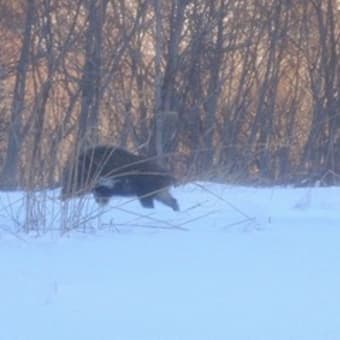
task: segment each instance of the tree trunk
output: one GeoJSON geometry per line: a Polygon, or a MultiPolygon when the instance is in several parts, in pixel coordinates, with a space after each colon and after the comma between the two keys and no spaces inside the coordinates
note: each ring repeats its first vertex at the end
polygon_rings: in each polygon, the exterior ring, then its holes
{"type": "Polygon", "coordinates": [[[91,142],[96,142],[97,138],[97,132],[96,130],[98,123],[100,102],[101,98],[101,60],[102,34],[103,24],[107,2],[106,0],[102,0],[98,1],[94,0],[90,0],[88,6],[88,27],[86,35],[85,60],[81,82],[81,89],[82,95],[80,116],[78,128],[78,142],[82,143],[84,141],[84,137],[88,138],[91,142]]]}
{"type": "Polygon", "coordinates": [[[31,41],[32,29],[35,18],[35,7],[34,0],[27,0],[27,10],[23,42],[20,56],[17,67],[15,85],[11,109],[11,115],[7,151],[4,164],[1,175],[1,182],[6,186],[12,187],[17,186],[19,182],[18,177],[18,168],[23,138],[22,131],[22,121],[25,101],[26,79],[28,70],[31,41]]]}

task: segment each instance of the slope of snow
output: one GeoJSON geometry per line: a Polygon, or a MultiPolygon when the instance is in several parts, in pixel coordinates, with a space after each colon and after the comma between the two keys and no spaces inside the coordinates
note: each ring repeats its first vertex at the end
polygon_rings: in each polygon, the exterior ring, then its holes
{"type": "Polygon", "coordinates": [[[176,213],[159,204],[154,210],[142,209],[135,200],[118,199],[112,201],[109,208],[98,210],[92,199],[70,202],[66,209],[54,198],[59,193],[37,193],[33,199],[19,193],[0,194],[0,339],[40,340],[81,339],[123,340],[164,339],[206,340],[210,339],[291,340],[340,340],[340,188],[295,189],[291,188],[250,188],[201,183],[176,189],[174,193],[181,206],[181,212],[176,213]],[[27,235],[18,231],[28,219],[34,224],[34,218],[40,230],[27,235]],[[32,210],[27,209],[27,199],[35,200],[32,210]],[[64,231],[77,223],[81,226],[76,230],[64,231]]]}

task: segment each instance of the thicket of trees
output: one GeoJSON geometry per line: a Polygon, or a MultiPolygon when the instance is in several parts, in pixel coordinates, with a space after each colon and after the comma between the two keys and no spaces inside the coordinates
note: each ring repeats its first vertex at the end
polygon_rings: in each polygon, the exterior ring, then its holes
{"type": "Polygon", "coordinates": [[[76,0],[0,0],[0,171],[2,187],[48,185],[57,183],[65,160],[76,146],[92,143],[113,143],[149,156],[157,154],[179,177],[266,183],[284,183],[320,179],[327,183],[337,182],[340,174],[340,2],[335,0],[76,0]]]}

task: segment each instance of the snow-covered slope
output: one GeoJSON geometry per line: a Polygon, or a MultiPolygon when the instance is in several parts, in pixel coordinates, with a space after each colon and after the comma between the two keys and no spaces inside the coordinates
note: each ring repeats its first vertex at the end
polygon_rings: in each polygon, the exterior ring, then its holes
{"type": "Polygon", "coordinates": [[[61,202],[51,199],[58,193],[45,193],[40,196],[22,198],[20,193],[0,195],[0,339],[41,340],[79,339],[84,340],[145,340],[179,339],[192,340],[208,339],[293,340],[340,340],[340,188],[295,189],[291,188],[248,188],[201,183],[176,189],[174,194],[181,205],[181,212],[175,213],[160,204],[152,211],[140,207],[138,202],[127,200],[113,200],[107,210],[99,211],[90,198],[84,202],[75,201],[60,210],[61,202]],[[28,221],[40,231],[26,235],[17,231],[28,221]],[[78,224],[78,230],[65,232],[65,228],[78,224]]]}

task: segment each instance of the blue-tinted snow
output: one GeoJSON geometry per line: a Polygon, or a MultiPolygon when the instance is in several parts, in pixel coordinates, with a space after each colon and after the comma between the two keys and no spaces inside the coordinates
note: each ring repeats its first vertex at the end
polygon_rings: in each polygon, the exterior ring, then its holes
{"type": "Polygon", "coordinates": [[[136,201],[129,199],[114,199],[108,208],[98,209],[91,198],[71,201],[65,208],[57,198],[58,192],[39,193],[29,196],[19,193],[2,193],[0,197],[0,339],[9,340],[76,340],[157,340],[179,339],[192,340],[225,339],[239,340],[340,340],[340,188],[250,188],[202,183],[172,190],[182,208],[178,214],[159,204],[154,210],[142,209],[136,201]],[[25,222],[38,229],[27,235],[19,231],[25,222]],[[60,228],[71,228],[78,223],[82,225],[77,230],[60,232],[60,228]]]}

